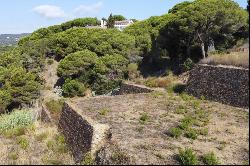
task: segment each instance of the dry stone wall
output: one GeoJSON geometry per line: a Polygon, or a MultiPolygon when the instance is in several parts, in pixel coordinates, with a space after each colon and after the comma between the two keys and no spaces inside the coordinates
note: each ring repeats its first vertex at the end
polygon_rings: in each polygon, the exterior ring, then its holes
{"type": "Polygon", "coordinates": [[[222,66],[215,66],[200,64],[195,67],[190,73],[189,79],[187,83],[186,92],[194,96],[199,97],[203,96],[207,99],[238,107],[249,108],[249,69],[238,68],[234,67],[222,66]]]}
{"type": "Polygon", "coordinates": [[[89,118],[85,116],[77,109],[73,106],[73,104],[65,102],[63,107],[62,114],[61,114],[59,122],[58,127],[62,134],[65,136],[66,142],[71,151],[76,162],[76,163],[80,163],[84,158],[84,156],[88,153],[89,153],[94,157],[95,157],[95,153],[102,147],[111,136],[109,126],[102,124],[95,123],[89,118]]]}
{"type": "Polygon", "coordinates": [[[118,95],[133,94],[144,93],[148,93],[153,92],[153,90],[144,86],[132,84],[124,83],[122,83],[121,87],[117,90],[112,93],[112,95],[118,95]]]}

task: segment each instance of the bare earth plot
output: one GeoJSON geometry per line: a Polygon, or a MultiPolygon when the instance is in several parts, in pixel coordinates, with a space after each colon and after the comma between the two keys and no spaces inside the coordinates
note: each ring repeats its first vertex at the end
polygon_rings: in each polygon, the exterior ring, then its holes
{"type": "Polygon", "coordinates": [[[242,164],[249,161],[249,114],[247,110],[242,109],[221,104],[198,99],[185,95],[176,95],[164,92],[154,92],[149,94],[138,94],[109,97],[99,97],[88,99],[72,99],[72,103],[77,107],[82,110],[83,114],[100,123],[110,125],[112,134],[112,143],[117,145],[123,152],[127,156],[131,159],[131,163],[136,164],[180,164],[177,160],[177,155],[180,148],[191,147],[197,154],[201,163],[202,164],[201,156],[209,152],[214,152],[219,159],[221,164],[242,164]],[[181,126],[181,122],[188,117],[193,117],[194,122],[191,127],[198,133],[198,137],[192,140],[185,130],[182,131],[182,135],[178,138],[171,137],[169,128],[181,126]]]}

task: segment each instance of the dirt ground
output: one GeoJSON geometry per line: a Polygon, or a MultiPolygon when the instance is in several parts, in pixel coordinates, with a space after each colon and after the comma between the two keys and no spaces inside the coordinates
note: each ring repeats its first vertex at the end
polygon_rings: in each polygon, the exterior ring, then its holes
{"type": "Polygon", "coordinates": [[[80,98],[71,100],[85,115],[103,124],[107,124],[111,126],[112,136],[112,142],[114,142],[130,157],[134,164],[180,164],[177,160],[177,155],[180,148],[191,147],[196,153],[202,165],[201,156],[209,152],[214,152],[219,159],[221,164],[243,164],[249,161],[249,110],[229,106],[218,103],[195,99],[169,93],[155,92],[150,94],[141,94],[110,97],[98,97],[90,99],[82,99],[80,98]],[[173,138],[167,133],[171,127],[177,127],[180,121],[188,114],[195,112],[198,109],[203,109],[207,114],[206,118],[210,121],[203,127],[208,128],[208,133],[206,136],[200,135],[194,140],[187,138],[183,135],[179,138],[173,138]],[[179,107],[187,109],[187,113],[181,113],[176,111],[179,107]],[[143,116],[146,117],[143,122],[143,116]]]}

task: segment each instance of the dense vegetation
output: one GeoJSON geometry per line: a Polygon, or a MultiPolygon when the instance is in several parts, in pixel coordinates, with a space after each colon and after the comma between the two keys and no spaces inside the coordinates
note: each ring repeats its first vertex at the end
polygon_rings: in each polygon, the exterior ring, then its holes
{"type": "MultiPolygon", "coordinates": [[[[39,29],[28,36],[23,38],[19,41],[18,46],[12,50],[2,53],[0,61],[0,110],[4,111],[20,105],[27,105],[33,100],[39,97],[40,88],[43,82],[39,76],[44,67],[46,57],[54,58],[60,62],[57,74],[65,80],[62,86],[65,97],[83,96],[85,89],[90,88],[98,94],[104,94],[109,92],[113,89],[118,86],[122,79],[126,79],[131,72],[131,68],[141,70],[147,67],[151,71],[155,69],[179,67],[184,65],[186,69],[190,69],[192,65],[200,59],[207,56],[210,46],[214,46],[218,50],[224,50],[230,48],[235,45],[238,41],[248,37],[248,14],[246,10],[240,8],[238,4],[230,0],[197,0],[192,2],[185,2],[178,4],[171,9],[168,14],[161,16],[155,16],[143,21],[139,21],[128,27],[122,32],[112,28],[112,24],[108,29],[91,29],[83,27],[99,25],[100,21],[95,18],[80,18],[61,24],[39,29]],[[139,64],[139,69],[135,64],[139,64]]],[[[124,16],[116,15],[109,18],[112,23],[115,20],[124,20],[124,16]]]]}

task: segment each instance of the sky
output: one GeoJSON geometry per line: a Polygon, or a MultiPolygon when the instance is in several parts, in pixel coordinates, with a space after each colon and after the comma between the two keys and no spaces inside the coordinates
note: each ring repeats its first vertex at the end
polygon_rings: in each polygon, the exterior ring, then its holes
{"type": "MultiPolygon", "coordinates": [[[[150,17],[151,16],[158,16],[167,13],[169,9],[178,3],[185,1],[183,0],[0,0],[0,34],[30,33],[39,28],[57,24],[76,18],[85,17],[96,17],[100,19],[104,17],[107,18],[110,13],[116,14],[120,14],[124,16],[129,19],[136,18],[134,19],[142,20],[150,17]]],[[[235,0],[241,7],[246,8],[247,4],[247,0],[235,0]]]]}

